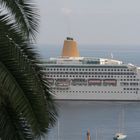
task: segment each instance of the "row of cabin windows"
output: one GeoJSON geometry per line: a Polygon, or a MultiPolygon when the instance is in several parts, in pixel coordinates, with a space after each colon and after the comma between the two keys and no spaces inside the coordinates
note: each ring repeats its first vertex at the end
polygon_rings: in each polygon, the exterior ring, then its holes
{"type": "MultiPolygon", "coordinates": [[[[81,77],[85,78],[89,77],[102,78],[135,78],[135,76],[132,77],[128,76],[116,76],[110,75],[106,76],[108,75],[103,76],[97,75],[87,75],[89,76],[85,75],[46,75],[46,77],[81,77]]],[[[122,81],[134,81],[137,79],[119,79],[122,81]]]]}
{"type": "Polygon", "coordinates": [[[90,68],[92,69],[82,68],[77,69],[79,68],[74,69],[76,68],[68,68],[70,69],[66,68],[48,68],[45,70],[52,71],[131,71],[133,70],[125,69],[105,69],[107,68],[101,69],[96,69],[90,68]]]}
{"type": "Polygon", "coordinates": [[[137,91],[66,91],[62,90],[58,90],[54,92],[67,93],[137,93],[137,91]]]}
{"type": "Polygon", "coordinates": [[[75,75],[71,75],[65,74],[67,75],[63,74],[59,74],[61,75],[55,74],[49,74],[48,72],[47,76],[50,77],[48,76],[53,77],[113,77],[124,78],[122,77],[127,78],[136,78],[135,74],[134,76],[132,76],[118,75],[119,76],[113,75],[79,75],[73,74],[75,75]]]}
{"type": "Polygon", "coordinates": [[[139,88],[124,88],[124,90],[139,90],[139,88]]]}
{"type": "Polygon", "coordinates": [[[67,74],[72,75],[73,74],[84,75],[82,74],[89,75],[131,75],[131,76],[136,74],[133,72],[119,72],[121,73],[116,72],[112,73],[114,72],[67,72],[69,71],[65,72],[57,72],[59,71],[55,72],[50,71],[46,73],[51,74],[58,74],[62,75],[63,74],[67,74]]]}

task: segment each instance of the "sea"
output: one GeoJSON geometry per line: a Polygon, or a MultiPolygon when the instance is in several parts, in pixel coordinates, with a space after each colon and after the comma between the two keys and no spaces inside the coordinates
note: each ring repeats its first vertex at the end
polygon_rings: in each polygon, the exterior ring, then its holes
{"type": "MultiPolygon", "coordinates": [[[[127,135],[127,140],[140,140],[140,102],[120,101],[56,101],[59,115],[56,123],[54,127],[49,130],[49,133],[44,136],[41,140],[86,140],[87,135],[87,131],[90,131],[91,140],[113,140],[113,138],[117,132],[121,132],[127,135]]],[[[79,48],[81,56],[95,57],[106,58],[111,58],[123,61],[125,63],[130,63],[140,67],[140,45],[80,45],[79,48]]],[[[53,45],[43,45],[39,47],[42,58],[57,57],[61,55],[61,51],[62,47],[53,45]]]]}

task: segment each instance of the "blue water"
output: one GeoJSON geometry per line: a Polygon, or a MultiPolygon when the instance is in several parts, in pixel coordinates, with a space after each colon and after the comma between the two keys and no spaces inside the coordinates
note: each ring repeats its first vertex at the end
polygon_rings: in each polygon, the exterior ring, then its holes
{"type": "MultiPolygon", "coordinates": [[[[49,133],[43,140],[86,140],[86,133],[89,128],[91,135],[91,140],[113,140],[113,135],[121,129],[124,133],[128,135],[127,140],[140,140],[140,102],[117,102],[89,101],[61,101],[57,102],[59,110],[59,115],[58,120],[54,128],[51,129],[49,133]]],[[[80,50],[81,56],[89,56],[106,58],[110,58],[112,53],[115,59],[121,60],[126,63],[131,63],[140,66],[140,46],[115,46],[117,47],[112,46],[106,47],[108,46],[82,46],[80,50]]],[[[46,58],[60,56],[62,47],[48,46],[40,48],[41,54],[43,58],[46,58]]]]}
{"type": "Polygon", "coordinates": [[[128,135],[128,140],[139,140],[140,138],[140,102],[117,102],[89,101],[60,101],[58,102],[59,108],[59,116],[58,121],[55,127],[50,132],[48,138],[46,135],[46,139],[51,140],[85,140],[87,130],[90,129],[91,139],[92,140],[96,140],[96,136],[98,140],[113,140],[113,137],[117,131],[118,132],[120,128],[122,130],[121,131],[128,135]]]}

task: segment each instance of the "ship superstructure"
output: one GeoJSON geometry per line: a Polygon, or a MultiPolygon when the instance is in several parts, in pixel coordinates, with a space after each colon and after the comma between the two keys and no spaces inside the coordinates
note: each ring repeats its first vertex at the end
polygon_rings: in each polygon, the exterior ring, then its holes
{"type": "Polygon", "coordinates": [[[116,60],[112,59],[97,58],[91,57],[81,57],[79,56],[79,52],[77,48],[77,43],[71,38],[67,38],[64,42],[64,44],[61,57],[57,58],[51,58],[48,60],[44,62],[46,74],[46,78],[50,84],[51,87],[54,93],[54,95],[56,99],[67,100],[140,100],[140,67],[137,67],[131,64],[125,64],[121,61],[116,60]]]}

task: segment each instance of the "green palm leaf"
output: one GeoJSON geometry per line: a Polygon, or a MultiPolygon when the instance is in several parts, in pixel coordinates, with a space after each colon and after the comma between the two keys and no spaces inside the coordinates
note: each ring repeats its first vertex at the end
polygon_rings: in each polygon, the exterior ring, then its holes
{"type": "MultiPolygon", "coordinates": [[[[1,31],[0,38],[0,85],[6,92],[0,90],[3,96],[0,96],[1,100],[5,102],[5,97],[8,98],[11,105],[12,112],[16,113],[16,116],[18,116],[17,122],[22,118],[24,118],[27,125],[31,130],[33,134],[37,137],[45,133],[49,130],[50,126],[53,126],[56,119],[57,114],[55,105],[51,96],[49,86],[43,78],[43,74],[42,70],[43,68],[40,64],[37,53],[35,51],[32,46],[30,46],[28,41],[23,35],[18,28],[15,23],[9,23],[10,19],[7,14],[0,16],[0,33],[1,31]]],[[[4,105],[4,110],[9,112],[5,106],[4,105]]],[[[20,133],[20,128],[19,131],[20,133]]]]}
{"type": "Polygon", "coordinates": [[[1,0],[1,2],[2,6],[6,7],[12,14],[14,18],[12,19],[16,21],[15,23],[17,23],[21,29],[21,32],[25,34],[23,35],[33,38],[34,40],[37,32],[38,26],[38,17],[39,17],[37,13],[37,8],[36,8],[34,3],[28,0],[1,0]]]}
{"type": "Polygon", "coordinates": [[[34,136],[33,138],[32,132],[26,120],[19,115],[17,117],[17,112],[16,114],[15,109],[12,108],[12,104],[10,102],[9,98],[6,96],[4,96],[3,99],[7,100],[2,102],[1,101],[0,110],[0,135],[2,140],[33,140],[34,136]]]}

